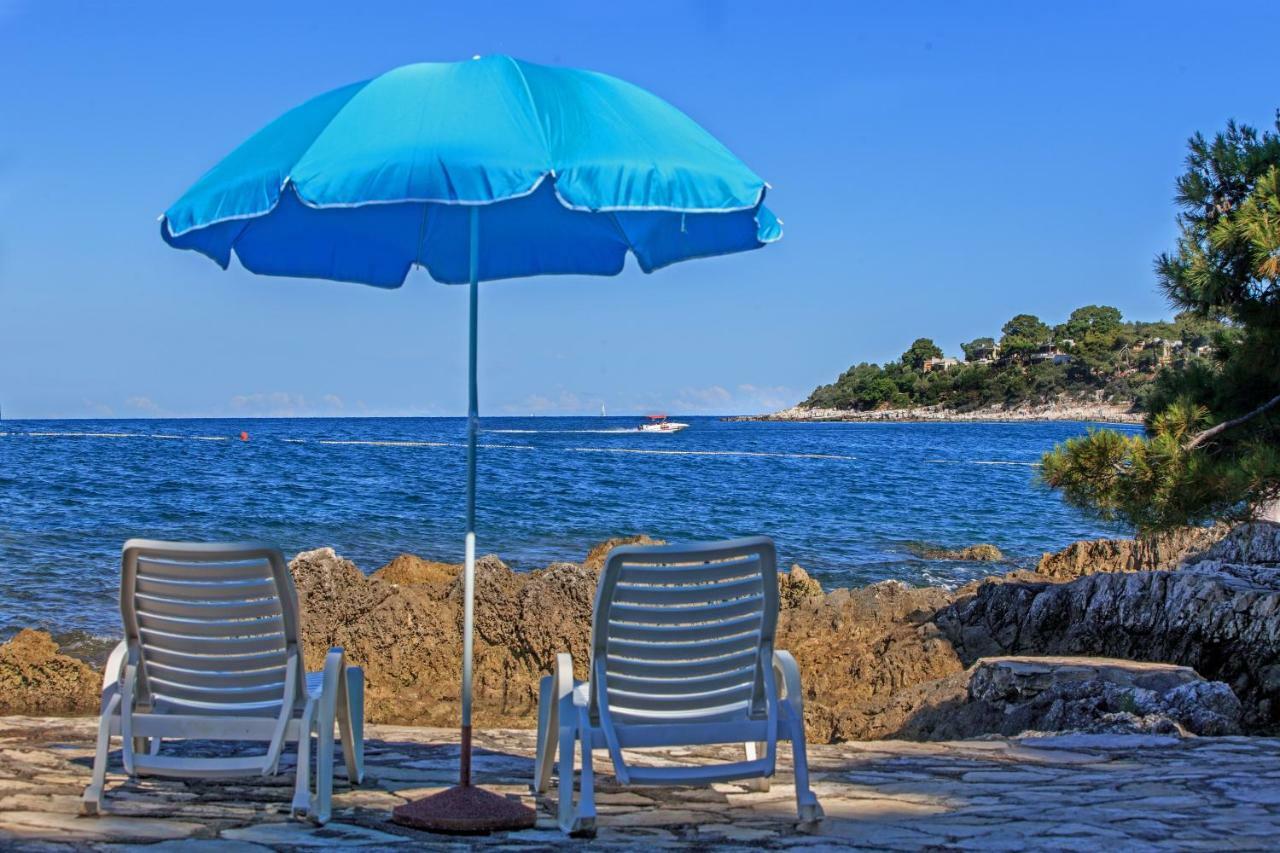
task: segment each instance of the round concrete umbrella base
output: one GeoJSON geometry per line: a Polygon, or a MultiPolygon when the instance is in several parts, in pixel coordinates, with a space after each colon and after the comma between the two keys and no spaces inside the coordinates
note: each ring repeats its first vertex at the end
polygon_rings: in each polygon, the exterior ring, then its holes
{"type": "Polygon", "coordinates": [[[518,801],[480,788],[468,786],[456,786],[427,797],[397,806],[393,811],[393,821],[406,826],[430,831],[455,834],[479,834],[532,828],[535,824],[535,812],[518,801]]]}

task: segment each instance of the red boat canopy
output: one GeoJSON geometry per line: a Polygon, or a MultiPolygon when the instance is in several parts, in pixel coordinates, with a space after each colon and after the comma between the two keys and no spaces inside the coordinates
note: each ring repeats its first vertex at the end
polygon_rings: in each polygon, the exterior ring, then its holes
{"type": "Polygon", "coordinates": [[[645,416],[651,420],[658,420],[665,419],[668,415],[661,413],[657,413],[645,416]]]}

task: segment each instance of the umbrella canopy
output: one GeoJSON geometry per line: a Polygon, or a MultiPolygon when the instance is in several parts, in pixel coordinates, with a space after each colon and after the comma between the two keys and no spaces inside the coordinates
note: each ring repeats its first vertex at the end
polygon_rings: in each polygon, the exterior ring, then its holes
{"type": "Polygon", "coordinates": [[[673,106],[635,86],[601,73],[526,63],[504,55],[464,62],[414,64],[323,94],[288,112],[258,132],[207,173],[162,216],[162,236],[174,247],[198,250],[226,268],[233,252],[254,273],[323,278],[397,288],[416,264],[438,281],[452,284],[469,282],[468,206],[486,206],[477,276],[480,281],[545,274],[618,274],[629,250],[646,273],[681,260],[755,249],[782,236],[779,222],[762,204],[768,185],[713,137],[673,106]]]}
{"type": "Polygon", "coordinates": [[[544,274],[614,275],[622,271],[629,251],[646,273],[681,260],[756,249],[781,237],[781,224],[763,204],[767,184],[685,114],[640,88],[596,72],[543,66],[495,55],[467,62],[414,64],[318,96],[271,122],[210,170],[161,217],[161,236],[172,246],[201,252],[227,268],[233,252],[252,273],[349,281],[389,288],[399,287],[416,264],[441,283],[470,283],[469,387],[460,788],[397,808],[397,820],[449,831],[533,824],[533,813],[470,786],[476,486],[478,282],[544,274]]]}

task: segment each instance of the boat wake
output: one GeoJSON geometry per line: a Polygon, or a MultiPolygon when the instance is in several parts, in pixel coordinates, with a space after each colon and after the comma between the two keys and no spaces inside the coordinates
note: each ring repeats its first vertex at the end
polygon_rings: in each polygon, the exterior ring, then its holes
{"type": "Polygon", "coordinates": [[[500,434],[634,434],[641,431],[637,428],[616,427],[616,428],[584,429],[482,429],[481,433],[500,434]]]}

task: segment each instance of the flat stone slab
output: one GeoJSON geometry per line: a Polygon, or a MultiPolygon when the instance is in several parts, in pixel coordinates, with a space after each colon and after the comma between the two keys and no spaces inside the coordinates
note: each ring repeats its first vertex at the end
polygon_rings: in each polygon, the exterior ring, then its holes
{"type": "Polygon", "coordinates": [[[1162,692],[1181,685],[1204,680],[1193,668],[1173,664],[1092,657],[1062,656],[1006,656],[980,658],[975,667],[997,672],[1017,685],[1024,692],[1034,691],[1050,683],[1076,680],[1099,679],[1123,687],[1134,687],[1162,692]]]}
{"type": "MultiPolygon", "coordinates": [[[[813,786],[829,817],[820,824],[796,825],[789,749],[784,746],[770,791],[755,792],[745,783],[696,788],[626,788],[616,785],[605,752],[596,752],[598,833],[594,842],[573,842],[588,849],[652,846],[770,850],[796,846],[888,850],[1051,850],[1274,849],[1280,823],[1280,739],[1236,737],[1179,739],[1141,735],[1064,736],[927,743],[889,741],[810,746],[813,786]]],[[[391,808],[452,781],[459,754],[454,730],[372,726],[367,731],[368,784],[351,788],[340,771],[335,785],[332,822],[322,828],[288,818],[291,778],[215,780],[126,779],[116,759],[108,776],[104,817],[77,817],[78,798],[89,777],[96,722],[90,719],[0,717],[0,849],[125,850],[290,851],[334,847],[386,849],[505,847],[548,850],[564,842],[554,821],[554,800],[529,795],[535,733],[521,730],[487,731],[476,737],[478,780],[488,788],[539,808],[534,829],[489,837],[436,836],[391,823],[391,808]]],[[[737,746],[632,753],[638,764],[704,763],[742,756],[737,746]]]]}

